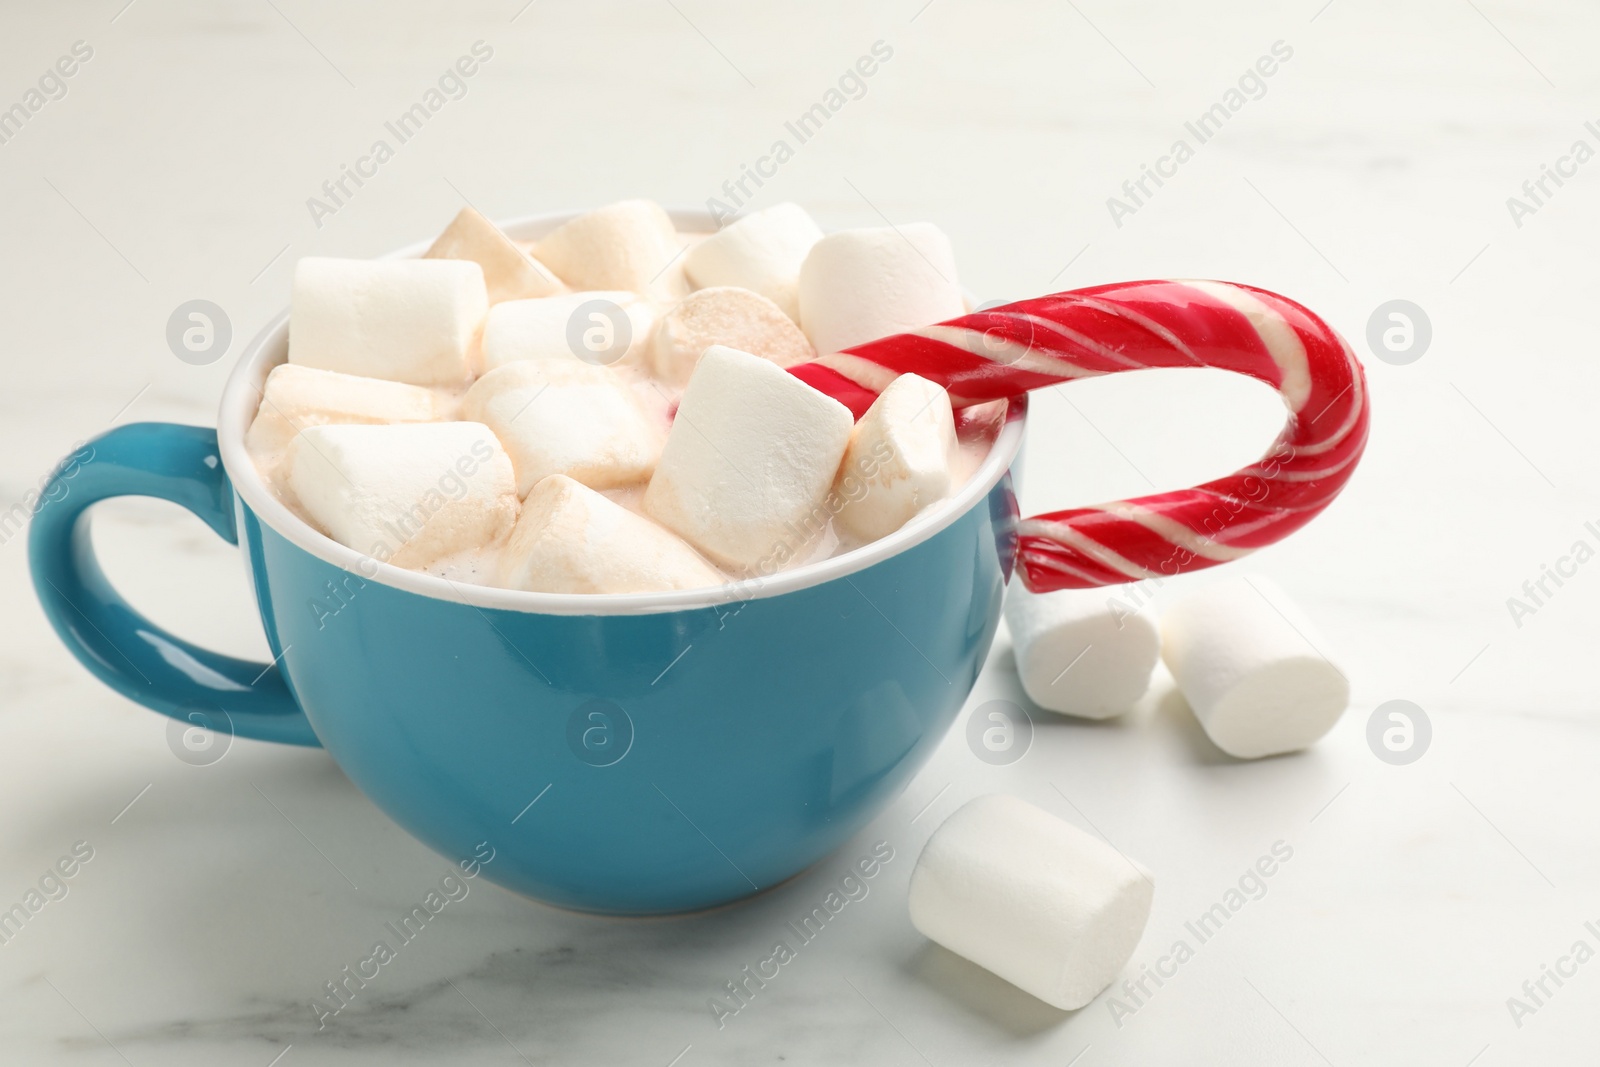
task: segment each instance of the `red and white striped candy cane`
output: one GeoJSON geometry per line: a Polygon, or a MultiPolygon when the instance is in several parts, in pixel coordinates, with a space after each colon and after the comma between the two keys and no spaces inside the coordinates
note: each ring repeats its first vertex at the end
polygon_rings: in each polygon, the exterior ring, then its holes
{"type": "Polygon", "coordinates": [[[1027,587],[1037,592],[1157,579],[1230,561],[1293,533],[1326,507],[1349,480],[1366,444],[1369,416],[1365,376],[1352,350],[1326,322],[1296,302],[1258,288],[1221,282],[1156,280],[1103,285],[1018,302],[871,342],[791,368],[791,373],[849,406],[858,418],[896,375],[910,371],[943,385],[958,408],[1083,378],[1154,367],[1213,367],[1249,375],[1278,389],[1290,412],[1286,425],[1265,457],[1242,470],[1189,489],[1044,514],[1019,522],[1017,564],[1027,587]]]}

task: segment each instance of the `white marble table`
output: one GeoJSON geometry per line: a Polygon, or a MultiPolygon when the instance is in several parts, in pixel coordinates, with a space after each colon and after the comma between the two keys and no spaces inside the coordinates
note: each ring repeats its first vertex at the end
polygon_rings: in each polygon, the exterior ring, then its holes
{"type": "MultiPolygon", "coordinates": [[[[680,921],[604,921],[546,909],[481,883],[320,1033],[309,1003],[441,869],[441,861],[386,820],[322,754],[242,742],[208,768],[175,759],[161,721],[98,685],[54,640],[31,594],[20,536],[0,543],[0,908],[12,904],[80,840],[94,856],[0,953],[0,1062],[36,1064],[614,1063],[1481,1064],[1592,1062],[1600,963],[1588,963],[1520,1021],[1506,1005],[1600,920],[1600,702],[1591,675],[1600,565],[1580,567],[1534,614],[1514,620],[1506,604],[1600,519],[1592,412],[1600,376],[1592,326],[1600,163],[1584,165],[1515,220],[1506,200],[1595,133],[1594,8],[1464,0],[1220,5],[924,1],[779,7],[692,0],[581,6],[552,0],[421,4],[99,2],[8,7],[0,36],[0,109],[82,40],[94,53],[0,150],[0,275],[7,328],[0,405],[0,492],[9,507],[76,441],[136,418],[207,422],[233,355],[203,368],[175,360],[162,334],[172,308],[200,296],[226,308],[240,343],[286,301],[290,263],[305,253],[372,255],[432,233],[465,201],[501,217],[640,195],[691,206],[718,195],[879,39],[894,55],[751,199],[803,201],[831,227],[929,218],[951,232],[969,285],[984,300],[1129,277],[1214,275],[1298,295],[1341,326],[1367,357],[1377,413],[1367,462],[1345,497],[1306,533],[1248,564],[1286,585],[1316,618],[1354,679],[1355,706],[1312,753],[1245,765],[1210,748],[1166,683],[1126,722],[1092,726],[1040,714],[1031,751],[1005,768],[979,762],[957,729],[897,803],[829,863],[750,904],[680,921]],[[1128,975],[1155,961],[1275,841],[1294,858],[1160,989],[1119,1020],[1108,995],[1076,1014],[1056,1013],[917,937],[903,906],[912,860],[936,824],[971,795],[1012,791],[1113,842],[1156,872],[1156,910],[1128,975]],[[877,840],[897,854],[871,890],[720,1030],[707,1001],[877,840]],[[479,39],[494,57],[379,173],[315,226],[306,203],[479,39]],[[1115,220],[1107,205],[1279,40],[1293,55],[1164,185],[1115,220]],[[1367,715],[1396,697],[1425,708],[1435,737],[1421,761],[1390,767],[1366,746],[1367,715]],[[1370,359],[1364,326],[1375,307],[1402,297],[1432,319],[1432,347],[1410,366],[1370,359]]],[[[1271,436],[1274,402],[1246,382],[1201,376],[1092,382],[1039,400],[1023,504],[1033,510],[1188,483],[1239,464],[1271,436]]],[[[171,506],[108,506],[96,531],[115,579],[161,623],[241,655],[263,649],[236,556],[171,506]]],[[[1021,698],[1003,639],[971,702],[1021,698]]]]}

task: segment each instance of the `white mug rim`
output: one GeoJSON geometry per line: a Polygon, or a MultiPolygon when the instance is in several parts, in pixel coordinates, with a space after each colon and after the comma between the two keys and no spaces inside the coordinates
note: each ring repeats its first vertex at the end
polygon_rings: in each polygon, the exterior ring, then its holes
{"type": "MultiPolygon", "coordinates": [[[[634,615],[689,610],[782,595],[855,574],[935,536],[985,498],[1011,466],[1022,444],[1026,419],[1026,398],[1012,402],[1012,411],[979,467],[957,493],[918,515],[898,531],[857,549],[762,578],[735,580],[720,586],[661,593],[603,594],[560,594],[522,591],[456,581],[386,564],[327,537],[295,514],[266,484],[244,446],[245,432],[253,419],[266,373],[286,358],[288,313],[286,308],[267,323],[245,348],[224,386],[217,422],[219,453],[239,506],[247,506],[257,519],[310,555],[372,581],[428,597],[490,609],[552,615],[634,615]]],[[[505,233],[518,240],[534,239],[582,212],[568,211],[525,215],[499,224],[505,233]]],[[[697,209],[670,210],[675,225],[684,232],[713,232],[717,227],[709,212],[697,209]]],[[[419,257],[432,242],[426,239],[379,258],[394,259],[419,257]]]]}

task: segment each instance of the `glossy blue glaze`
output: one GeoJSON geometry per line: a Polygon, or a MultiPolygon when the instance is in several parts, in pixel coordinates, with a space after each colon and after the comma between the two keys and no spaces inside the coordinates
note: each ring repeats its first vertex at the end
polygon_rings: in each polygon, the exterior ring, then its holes
{"type": "Polygon", "coordinates": [[[315,746],[317,739],[290,695],[278,667],[226,656],[198,647],[157,626],[129,606],[108,582],[94,557],[86,509],[98,501],[115,496],[142,495],[174,502],[194,513],[229,543],[236,542],[232,489],[218,455],[215,430],[170,424],[143,423],[121,426],[95,439],[58,465],[44,491],[28,537],[33,581],[47,618],[68,647],[100,680],[132,699],[180,720],[199,710],[213,723],[219,710],[226,714],[238,736],[315,746]]]}
{"type": "MultiPolygon", "coordinates": [[[[483,608],[393,588],[342,569],[298,547],[238,503],[239,529],[264,623],[288,688],[306,716],[256,707],[232,691],[207,691],[245,736],[300,740],[289,724],[306,722],[353,782],[402,826],[448,857],[467,856],[485,839],[497,850],[483,876],[537,899],[584,910],[632,915],[694,910],[742,897],[782,881],[823,857],[880,812],[932,753],[969,694],[992,640],[1013,552],[1015,502],[1008,477],[945,529],[881,562],[837,580],[745,603],[645,615],[551,615],[483,608]]],[[[102,496],[141,491],[180,501],[231,540],[232,526],[222,515],[228,486],[202,456],[204,432],[182,427],[129,427],[107,435],[121,460],[105,469],[102,496]]],[[[66,548],[77,512],[34,525],[35,580],[64,640],[96,673],[122,692],[170,714],[195,692],[195,674],[170,669],[136,686],[95,640],[70,624],[70,607],[53,600],[52,583],[83,596],[98,573],[86,548],[66,548]]],[[[124,619],[111,638],[158,632],[103,588],[87,598],[96,621],[124,619]]],[[[261,667],[219,656],[163,638],[225,678],[251,677],[261,667]]],[[[264,702],[289,700],[275,671],[247,690],[264,702]]]]}

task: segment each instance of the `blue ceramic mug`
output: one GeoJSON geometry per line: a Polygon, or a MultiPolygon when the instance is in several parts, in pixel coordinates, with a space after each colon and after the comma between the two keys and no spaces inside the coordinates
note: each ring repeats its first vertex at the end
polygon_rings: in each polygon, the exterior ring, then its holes
{"type": "MultiPolygon", "coordinates": [[[[320,535],[271,494],[243,445],[267,371],[287,358],[287,313],[251,342],[225,387],[216,430],[170,424],[131,424],[105,433],[56,471],[29,533],[33,579],[49,620],[72,652],[111,688],[170,717],[219,725],[242,737],[324,747],[356,786],[409,832],[451,859],[489,840],[497,854],[483,876],[533,898],[574,909],[617,914],[669,913],[705,908],[774,886],[827,855],[879,813],[929,758],[968,696],[990,647],[1013,557],[1016,505],[1009,474],[1023,439],[1026,402],[1018,401],[979,471],[956,495],[883,540],[834,558],[731,588],[676,593],[590,596],[540,594],[467,585],[383,564],[320,535]],[[98,500],[130,494],[178,502],[243,551],[273,660],[269,666],[211,652],[167,632],[129,606],[108,583],[94,556],[86,513],[98,500]]],[[[535,239],[571,215],[529,218],[506,226],[513,237],[535,239]]],[[[678,213],[680,229],[713,229],[704,213],[678,213]]]]}

